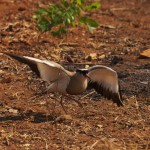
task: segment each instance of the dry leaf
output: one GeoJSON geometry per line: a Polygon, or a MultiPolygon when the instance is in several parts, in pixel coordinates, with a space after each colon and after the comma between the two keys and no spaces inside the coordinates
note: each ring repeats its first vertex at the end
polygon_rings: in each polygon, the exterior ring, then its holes
{"type": "Polygon", "coordinates": [[[116,27],[115,26],[102,24],[103,25],[99,25],[102,27],[108,29],[116,29],[116,27]]]}
{"type": "Polygon", "coordinates": [[[89,65],[85,65],[85,67],[87,70],[90,66],[89,65]]]}
{"type": "Polygon", "coordinates": [[[0,74],[5,74],[5,71],[1,70],[0,69],[0,74]]]}
{"type": "Polygon", "coordinates": [[[59,55],[51,54],[51,57],[58,61],[60,60],[60,56],[59,55]]]}
{"type": "Polygon", "coordinates": [[[85,59],[89,61],[97,59],[97,53],[90,53],[90,55],[86,56],[85,59]]]}
{"type": "Polygon", "coordinates": [[[66,120],[72,120],[73,119],[72,116],[68,115],[62,115],[58,117],[57,117],[55,121],[56,122],[62,122],[66,120]]]}
{"type": "Polygon", "coordinates": [[[106,56],[107,55],[103,54],[99,56],[99,59],[102,59],[106,57],[106,56]]]}
{"type": "Polygon", "coordinates": [[[36,53],[34,55],[35,58],[39,58],[40,54],[36,53]]]}
{"type": "Polygon", "coordinates": [[[26,143],[28,144],[23,144],[23,147],[28,147],[32,144],[30,144],[26,143]]]}
{"type": "Polygon", "coordinates": [[[5,77],[7,78],[3,78],[0,82],[1,83],[10,83],[11,82],[11,78],[9,77],[5,77]]]}
{"type": "Polygon", "coordinates": [[[97,127],[102,128],[103,126],[104,125],[98,124],[97,127]]]}
{"type": "Polygon", "coordinates": [[[140,55],[145,57],[150,58],[150,49],[148,49],[146,50],[141,53],[140,54],[140,55]]]}
{"type": "Polygon", "coordinates": [[[11,108],[8,110],[11,114],[12,113],[17,114],[18,112],[18,110],[11,108]]]}
{"type": "Polygon", "coordinates": [[[65,57],[68,62],[73,63],[75,61],[70,57],[72,56],[66,55],[65,57]]]}

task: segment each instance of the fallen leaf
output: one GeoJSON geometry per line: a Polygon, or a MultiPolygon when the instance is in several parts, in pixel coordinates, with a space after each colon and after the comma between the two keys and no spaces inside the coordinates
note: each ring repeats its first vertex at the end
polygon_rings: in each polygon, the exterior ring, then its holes
{"type": "Polygon", "coordinates": [[[88,69],[89,67],[89,65],[85,65],[85,68],[88,69]]]}
{"type": "Polygon", "coordinates": [[[35,52],[34,57],[39,58],[40,54],[36,53],[35,52]]]}
{"type": "Polygon", "coordinates": [[[148,49],[146,50],[141,53],[140,52],[140,56],[144,56],[145,57],[150,58],[150,49],[148,49]]]}
{"type": "Polygon", "coordinates": [[[11,114],[12,113],[17,114],[18,112],[18,110],[11,108],[8,110],[11,114]]]}
{"type": "Polygon", "coordinates": [[[89,61],[97,59],[97,53],[90,53],[90,55],[86,56],[85,59],[89,61]]]}
{"type": "Polygon", "coordinates": [[[139,83],[141,83],[147,85],[150,83],[147,81],[143,81],[139,83]]]}
{"type": "Polygon", "coordinates": [[[98,124],[97,127],[102,128],[103,126],[104,125],[98,124]]]}
{"type": "Polygon", "coordinates": [[[99,56],[99,59],[102,59],[106,57],[106,56],[107,55],[103,54],[99,56]]]}
{"type": "Polygon", "coordinates": [[[75,61],[70,57],[72,56],[66,55],[65,57],[68,62],[73,63],[75,61]]]}
{"type": "Polygon", "coordinates": [[[99,26],[107,29],[116,29],[116,27],[111,25],[100,24],[102,25],[99,26]]]}
{"type": "Polygon", "coordinates": [[[3,78],[0,82],[1,83],[10,83],[11,82],[11,78],[9,77],[5,78],[3,78]]]}
{"type": "Polygon", "coordinates": [[[73,120],[72,116],[68,115],[62,115],[58,117],[55,119],[55,122],[62,122],[68,120],[73,120]]]}
{"type": "Polygon", "coordinates": [[[51,57],[58,61],[60,60],[60,56],[59,55],[51,54],[51,57]]]}
{"type": "Polygon", "coordinates": [[[28,147],[32,144],[23,144],[23,147],[28,147]]]}
{"type": "Polygon", "coordinates": [[[90,42],[87,44],[89,45],[87,46],[95,49],[97,46],[95,43],[91,42],[90,42]]]}
{"type": "Polygon", "coordinates": [[[5,74],[5,71],[1,70],[0,69],[0,74],[5,74]]]}

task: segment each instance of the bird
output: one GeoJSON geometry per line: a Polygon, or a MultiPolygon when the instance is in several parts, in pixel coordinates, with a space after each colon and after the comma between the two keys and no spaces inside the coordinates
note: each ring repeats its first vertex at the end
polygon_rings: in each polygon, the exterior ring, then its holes
{"type": "MultiPolygon", "coordinates": [[[[70,71],[66,69],[61,65],[60,64],[53,61],[43,60],[36,58],[27,56],[23,56],[6,52],[4,52],[4,54],[10,57],[19,61],[20,62],[25,64],[29,66],[33,72],[35,72],[37,76],[41,78],[43,80],[48,82],[49,84],[45,91],[48,92],[57,92],[65,96],[72,95],[79,95],[83,93],[85,91],[90,89],[94,89],[98,94],[100,94],[106,98],[117,104],[117,106],[122,106],[124,105],[120,88],[118,76],[116,71],[115,71],[109,67],[102,65],[95,65],[87,69],[85,68],[79,68],[75,70],[77,71],[70,71]]],[[[74,99],[75,103],[76,101],[82,108],[82,104],[79,101],[74,99]]],[[[61,100],[61,104],[64,110],[64,108],[62,102],[62,98],[61,100]]]]}

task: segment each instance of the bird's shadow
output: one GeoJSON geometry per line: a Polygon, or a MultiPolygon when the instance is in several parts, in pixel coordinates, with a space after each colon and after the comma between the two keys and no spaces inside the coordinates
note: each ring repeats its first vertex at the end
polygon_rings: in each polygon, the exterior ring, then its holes
{"type": "Polygon", "coordinates": [[[56,119],[56,115],[51,114],[49,115],[46,114],[41,112],[28,112],[26,113],[21,113],[17,115],[12,115],[1,117],[0,118],[0,122],[16,121],[20,121],[27,120],[27,119],[34,123],[39,123],[43,122],[54,121],[56,119]]]}

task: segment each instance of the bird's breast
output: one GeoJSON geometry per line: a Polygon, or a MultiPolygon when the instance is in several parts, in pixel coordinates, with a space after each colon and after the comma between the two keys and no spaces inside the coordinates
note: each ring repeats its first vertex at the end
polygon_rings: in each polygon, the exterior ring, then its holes
{"type": "Polygon", "coordinates": [[[68,94],[75,95],[81,94],[86,90],[88,81],[86,78],[73,78],[75,77],[71,78],[66,90],[68,94]]]}

